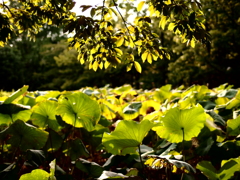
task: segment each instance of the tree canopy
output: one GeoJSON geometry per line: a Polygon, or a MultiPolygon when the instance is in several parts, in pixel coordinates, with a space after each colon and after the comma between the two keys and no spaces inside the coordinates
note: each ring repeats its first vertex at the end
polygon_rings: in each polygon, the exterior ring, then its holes
{"type": "Polygon", "coordinates": [[[160,0],[140,1],[136,7],[138,12],[133,24],[129,23],[122,15],[120,9],[122,2],[115,0],[103,0],[102,5],[98,6],[83,5],[79,8],[83,11],[90,10],[90,16],[77,15],[72,10],[75,5],[74,0],[16,0],[11,2],[11,6],[7,1],[0,2],[0,45],[3,46],[14,36],[20,36],[25,32],[30,38],[35,39],[36,35],[46,26],[52,26],[63,27],[65,33],[73,33],[73,37],[69,39],[69,46],[78,50],[78,59],[81,64],[88,62],[89,68],[94,70],[106,68],[110,66],[115,67],[121,63],[127,64],[127,72],[134,66],[138,73],[142,71],[139,61],[140,57],[137,61],[133,55],[134,51],[141,57],[141,61],[150,63],[165,58],[170,59],[170,55],[164,47],[159,34],[154,33],[155,23],[159,23],[158,28],[167,29],[175,33],[181,40],[181,42],[189,44],[193,47],[199,42],[209,46],[210,37],[204,25],[205,18],[201,8],[201,3],[197,0],[160,0]],[[122,21],[122,26],[117,26],[113,22],[114,17],[119,17],[122,21]]]}

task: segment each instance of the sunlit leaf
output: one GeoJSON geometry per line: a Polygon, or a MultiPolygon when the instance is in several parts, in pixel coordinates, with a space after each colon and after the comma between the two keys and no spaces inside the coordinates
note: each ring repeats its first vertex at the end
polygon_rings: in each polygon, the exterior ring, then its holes
{"type": "Polygon", "coordinates": [[[46,100],[48,101],[43,101],[34,106],[32,109],[33,112],[31,117],[33,124],[43,128],[48,127],[54,129],[52,130],[57,130],[59,129],[59,125],[57,121],[55,116],[56,114],[56,109],[58,105],[58,103],[54,101],[50,100],[46,100]]]}
{"type": "Polygon", "coordinates": [[[160,26],[163,30],[164,29],[167,21],[167,16],[161,16],[161,19],[159,23],[159,28],[160,26]]]}
{"type": "Polygon", "coordinates": [[[141,11],[143,7],[143,6],[145,3],[145,1],[141,1],[138,5],[137,7],[137,11],[141,11]]]}
{"type": "Polygon", "coordinates": [[[122,46],[122,45],[124,42],[124,37],[122,35],[116,42],[116,46],[118,47],[122,46]]]}
{"type": "Polygon", "coordinates": [[[163,123],[163,126],[158,126],[153,128],[161,138],[164,138],[173,143],[177,143],[183,141],[183,138],[187,141],[191,140],[192,137],[196,137],[200,132],[203,127],[206,120],[206,116],[203,108],[199,105],[196,105],[198,106],[188,109],[181,110],[178,107],[170,109],[162,119],[161,119],[163,123]]]}
{"type": "Polygon", "coordinates": [[[11,103],[16,99],[25,93],[26,93],[29,86],[25,86],[27,85],[24,86],[15,92],[6,99],[3,103],[4,104],[10,104],[11,103]]]}
{"type": "Polygon", "coordinates": [[[233,136],[238,136],[240,133],[240,117],[239,115],[236,119],[228,120],[227,123],[227,131],[228,135],[233,136]]]}
{"type": "Polygon", "coordinates": [[[137,148],[141,143],[143,139],[148,132],[153,126],[153,125],[150,121],[146,120],[142,121],[139,123],[132,121],[123,120],[118,123],[118,124],[114,131],[110,134],[108,133],[104,133],[102,141],[103,145],[105,146],[107,151],[113,154],[119,154],[123,155],[127,154],[136,153],[137,148]]]}
{"type": "Polygon", "coordinates": [[[141,73],[142,72],[142,68],[140,64],[136,61],[134,61],[134,66],[137,71],[137,72],[141,73]]]}
{"type": "Polygon", "coordinates": [[[20,180],[30,180],[34,179],[35,180],[49,180],[50,176],[51,175],[47,172],[41,169],[36,169],[34,170],[30,173],[23,174],[20,178],[20,180]]]}
{"type": "Polygon", "coordinates": [[[64,95],[59,98],[59,105],[56,111],[57,114],[61,115],[62,119],[67,123],[72,125],[75,127],[83,127],[90,131],[94,130],[94,126],[96,125],[100,118],[100,108],[97,102],[93,100],[88,96],[86,94],[79,92],[77,92],[70,95],[64,95]]]}

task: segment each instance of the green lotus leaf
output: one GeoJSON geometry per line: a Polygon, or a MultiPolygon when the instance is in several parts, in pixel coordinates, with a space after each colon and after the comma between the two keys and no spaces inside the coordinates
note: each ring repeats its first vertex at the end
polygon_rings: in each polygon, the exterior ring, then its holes
{"type": "Polygon", "coordinates": [[[37,180],[49,180],[50,176],[51,175],[47,172],[41,169],[36,169],[35,171],[34,169],[31,173],[23,174],[20,178],[20,180],[34,180],[32,179],[37,180]]]}
{"type": "Polygon", "coordinates": [[[236,119],[230,120],[227,121],[227,131],[228,135],[233,136],[238,136],[240,133],[240,117],[239,115],[236,119]]]}
{"type": "Polygon", "coordinates": [[[115,155],[123,155],[127,154],[136,153],[136,148],[141,144],[143,139],[148,132],[154,125],[148,120],[141,121],[140,123],[133,121],[123,120],[118,123],[118,124],[115,130],[110,134],[108,133],[104,133],[102,140],[103,145],[106,147],[107,151],[115,155]]]}
{"type": "Polygon", "coordinates": [[[103,171],[103,172],[99,178],[97,179],[99,180],[114,179],[129,179],[129,177],[125,175],[121,174],[123,173],[118,173],[110,171],[103,171]]]}
{"type": "Polygon", "coordinates": [[[11,103],[16,99],[25,93],[26,93],[29,86],[24,86],[18,90],[11,95],[6,99],[5,100],[3,103],[4,104],[10,104],[11,103]]]}
{"type": "Polygon", "coordinates": [[[240,171],[240,158],[238,157],[236,158],[232,158],[228,160],[223,160],[221,164],[221,168],[217,171],[211,163],[212,162],[206,161],[202,161],[197,164],[196,168],[200,170],[204,175],[208,177],[208,179],[215,180],[215,179],[228,180],[232,178],[230,177],[234,176],[234,173],[240,171]]]}
{"type": "Polygon", "coordinates": [[[200,132],[203,127],[206,120],[206,116],[203,108],[199,105],[197,105],[197,106],[190,109],[186,109],[182,110],[177,107],[175,108],[170,109],[162,119],[163,125],[161,126],[154,127],[153,130],[157,132],[158,135],[162,138],[164,138],[169,141],[173,143],[177,143],[183,141],[183,134],[184,136],[184,140],[189,141],[187,140],[191,140],[192,137],[196,137],[200,132]]]}
{"type": "Polygon", "coordinates": [[[159,89],[154,92],[154,98],[160,102],[162,103],[163,102],[167,99],[170,99],[172,95],[171,89],[172,85],[168,84],[168,85],[163,86],[159,89]]]}
{"type": "Polygon", "coordinates": [[[90,131],[94,130],[94,126],[96,125],[100,118],[100,108],[98,104],[95,100],[92,100],[89,96],[85,94],[80,92],[77,92],[70,95],[63,95],[59,100],[59,105],[56,113],[62,117],[63,121],[74,126],[79,128],[83,127],[89,131],[90,131]]]}
{"type": "Polygon", "coordinates": [[[75,161],[77,159],[80,157],[89,157],[89,153],[82,141],[80,139],[76,139],[70,142],[65,143],[63,147],[63,152],[70,156],[71,160],[75,161]],[[70,143],[70,148],[69,146],[70,143]]]}
{"type": "Polygon", "coordinates": [[[118,112],[119,114],[122,118],[123,119],[128,120],[132,120],[138,117],[139,116],[139,112],[135,110],[134,110],[128,106],[131,106],[127,103],[125,103],[119,110],[118,112]]]}
{"type": "Polygon", "coordinates": [[[226,108],[227,109],[231,109],[240,105],[240,89],[236,94],[236,96],[228,102],[228,104],[226,108]]]}
{"type": "Polygon", "coordinates": [[[20,104],[14,104],[10,103],[12,104],[1,104],[0,107],[0,124],[6,124],[8,125],[13,122],[19,119],[25,121],[29,120],[32,112],[30,110],[30,106],[24,106],[20,104]]]}
{"type": "Polygon", "coordinates": [[[204,175],[208,177],[208,178],[212,180],[216,180],[218,179],[217,174],[217,172],[215,168],[211,163],[210,161],[202,161],[198,163],[196,168],[203,172],[204,175]]]}
{"type": "Polygon", "coordinates": [[[48,133],[37,128],[20,120],[17,120],[9,127],[3,131],[0,134],[2,138],[9,136],[10,137],[7,141],[7,143],[11,144],[14,147],[19,147],[21,151],[25,151],[29,149],[40,149],[44,146],[46,142],[48,137],[48,133]]]}
{"type": "Polygon", "coordinates": [[[20,104],[33,107],[36,103],[35,100],[34,93],[30,92],[32,93],[29,93],[21,98],[18,102],[18,104],[20,104]]]}
{"type": "Polygon", "coordinates": [[[103,168],[103,167],[98,164],[94,162],[91,162],[81,158],[79,158],[76,162],[76,167],[82,171],[86,173],[91,177],[98,178],[100,176],[101,176],[102,173],[104,169],[103,168]]]}
{"type": "Polygon", "coordinates": [[[142,103],[140,102],[134,102],[130,104],[123,109],[123,113],[126,114],[133,114],[137,112],[138,112],[142,105],[142,103]]]}
{"type": "Polygon", "coordinates": [[[31,117],[32,121],[33,124],[43,128],[48,127],[56,131],[59,130],[60,127],[57,121],[55,116],[56,112],[56,109],[58,105],[58,103],[54,101],[48,100],[41,102],[35,105],[32,109],[33,112],[31,117]]]}
{"type": "Polygon", "coordinates": [[[113,90],[113,92],[117,94],[117,95],[121,95],[123,93],[131,90],[132,88],[132,86],[130,85],[123,85],[125,86],[118,87],[113,90]]]}
{"type": "Polygon", "coordinates": [[[34,94],[38,97],[34,100],[37,102],[41,102],[43,101],[51,98],[55,98],[55,99],[59,97],[61,93],[58,91],[38,91],[34,94]]]}
{"type": "Polygon", "coordinates": [[[55,151],[59,149],[62,145],[63,141],[63,138],[55,131],[51,129],[48,130],[49,134],[48,139],[44,147],[44,150],[45,148],[48,152],[52,151],[55,151]]]}

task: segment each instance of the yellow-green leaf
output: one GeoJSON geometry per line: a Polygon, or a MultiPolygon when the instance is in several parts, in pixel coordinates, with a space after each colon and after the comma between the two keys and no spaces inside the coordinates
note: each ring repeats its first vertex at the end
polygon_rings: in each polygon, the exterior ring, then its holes
{"type": "Polygon", "coordinates": [[[172,30],[171,31],[174,29],[175,25],[175,23],[170,23],[168,26],[168,30],[172,30]]]}
{"type": "Polygon", "coordinates": [[[127,72],[131,70],[133,65],[133,63],[131,63],[127,65],[126,70],[127,72]]]}
{"type": "Polygon", "coordinates": [[[170,60],[170,54],[166,53],[165,55],[168,60],[170,60]]]}
{"type": "Polygon", "coordinates": [[[109,66],[111,64],[107,61],[105,61],[104,66],[106,70],[109,66]]]}
{"type": "Polygon", "coordinates": [[[192,39],[190,44],[193,49],[195,46],[195,41],[196,40],[192,39]]]}
{"type": "Polygon", "coordinates": [[[136,70],[140,73],[142,72],[142,69],[140,64],[136,61],[134,61],[134,65],[136,70]]]}
{"type": "Polygon", "coordinates": [[[93,70],[96,71],[97,71],[98,67],[98,63],[99,62],[95,61],[92,66],[93,70]]]}
{"type": "Polygon", "coordinates": [[[124,43],[124,37],[120,37],[116,42],[116,46],[119,47],[124,43]]]}
{"type": "Polygon", "coordinates": [[[145,51],[142,55],[141,57],[143,62],[145,62],[145,60],[146,60],[149,53],[148,51],[145,51]]]}
{"type": "Polygon", "coordinates": [[[162,16],[160,21],[159,24],[159,28],[160,26],[163,30],[164,29],[167,21],[167,17],[166,16],[162,16]]]}
{"type": "Polygon", "coordinates": [[[152,61],[152,57],[151,53],[148,53],[147,59],[148,63],[150,63],[151,65],[152,61]]]}
{"type": "Polygon", "coordinates": [[[137,7],[137,11],[141,11],[142,8],[145,3],[145,1],[141,1],[138,5],[137,7]]]}

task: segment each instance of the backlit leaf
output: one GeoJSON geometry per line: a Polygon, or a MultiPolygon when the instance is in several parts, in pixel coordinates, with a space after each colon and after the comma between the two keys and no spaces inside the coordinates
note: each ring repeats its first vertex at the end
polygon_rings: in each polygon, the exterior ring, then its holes
{"type": "Polygon", "coordinates": [[[104,133],[102,140],[103,145],[105,146],[107,151],[115,155],[119,154],[123,155],[127,154],[136,153],[136,151],[137,147],[141,144],[143,139],[151,128],[153,127],[153,124],[148,120],[141,121],[140,123],[133,121],[123,120],[118,123],[118,124],[114,131],[110,134],[108,133],[104,133]]]}
{"type": "Polygon", "coordinates": [[[161,119],[163,123],[163,126],[154,127],[153,130],[155,130],[160,137],[164,138],[173,143],[177,143],[183,141],[183,132],[184,134],[184,140],[189,141],[192,137],[196,137],[204,126],[204,124],[206,121],[206,116],[203,108],[199,105],[196,105],[198,106],[188,109],[181,110],[178,107],[170,109],[162,119],[161,119]]]}
{"type": "Polygon", "coordinates": [[[29,86],[25,86],[27,85],[24,86],[15,92],[6,99],[3,103],[4,104],[10,104],[11,103],[16,99],[25,93],[26,93],[29,86]]]}
{"type": "Polygon", "coordinates": [[[36,169],[34,170],[30,173],[23,174],[20,178],[20,180],[30,180],[34,179],[35,180],[49,180],[50,176],[51,175],[47,172],[41,169],[36,169]]]}
{"type": "Polygon", "coordinates": [[[44,128],[48,127],[54,130],[58,130],[59,129],[59,125],[57,121],[55,116],[56,114],[56,109],[58,105],[57,102],[49,100],[45,101],[43,101],[40,103],[36,105],[32,108],[33,114],[32,112],[32,117],[31,117],[33,124],[38,126],[44,128]]]}
{"type": "Polygon", "coordinates": [[[48,133],[37,128],[20,120],[17,120],[8,128],[1,132],[1,134],[4,136],[8,136],[9,134],[11,138],[8,139],[8,143],[15,147],[19,147],[21,149],[19,150],[25,151],[28,149],[40,149],[44,146],[46,142],[48,137],[48,133]]]}
{"type": "Polygon", "coordinates": [[[124,37],[122,35],[116,42],[116,46],[118,47],[122,46],[122,45],[124,42],[124,37]]]}
{"type": "Polygon", "coordinates": [[[76,127],[83,127],[90,131],[94,130],[94,126],[96,125],[100,118],[100,108],[97,102],[93,100],[87,95],[83,93],[79,92],[78,92],[68,95],[64,95],[59,98],[59,105],[56,111],[57,114],[61,115],[63,121],[76,127]]]}
{"type": "Polygon", "coordinates": [[[145,51],[142,55],[141,57],[143,62],[145,62],[146,58],[147,59],[149,52],[147,51],[145,51]]]}
{"type": "Polygon", "coordinates": [[[145,1],[142,1],[138,4],[137,9],[138,12],[142,10],[143,6],[145,3],[145,1]]]}
{"type": "Polygon", "coordinates": [[[134,61],[134,66],[136,70],[140,73],[142,72],[142,69],[140,64],[136,61],[134,61]]]}

